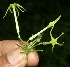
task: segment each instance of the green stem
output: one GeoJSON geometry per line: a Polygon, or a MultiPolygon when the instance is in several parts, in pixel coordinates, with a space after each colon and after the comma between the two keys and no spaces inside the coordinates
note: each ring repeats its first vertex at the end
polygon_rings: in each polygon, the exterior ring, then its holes
{"type": "Polygon", "coordinates": [[[13,7],[14,16],[15,18],[16,28],[19,40],[20,39],[21,39],[19,32],[19,27],[17,19],[16,11],[14,5],[13,7]]]}
{"type": "MultiPolygon", "coordinates": [[[[23,44],[24,44],[23,40],[21,38],[19,33],[20,31],[19,32],[19,27],[17,19],[16,11],[14,5],[13,7],[14,16],[15,18],[16,28],[18,36],[18,37],[22,43],[23,44]]],[[[28,53],[27,50],[28,52],[27,45],[28,44],[23,45],[25,46],[25,50],[27,54],[28,53]]]]}
{"type": "Polygon", "coordinates": [[[29,40],[33,40],[33,39],[42,33],[47,29],[48,29],[48,26],[46,27],[42,30],[36,34],[29,38],[29,40]]]}

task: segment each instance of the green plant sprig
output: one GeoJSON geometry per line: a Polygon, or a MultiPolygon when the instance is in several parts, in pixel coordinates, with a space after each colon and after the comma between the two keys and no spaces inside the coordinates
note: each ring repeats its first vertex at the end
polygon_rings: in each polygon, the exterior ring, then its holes
{"type": "Polygon", "coordinates": [[[15,17],[16,29],[17,30],[18,37],[20,40],[22,40],[19,33],[21,31],[19,30],[18,20],[17,19],[19,15],[19,12],[18,9],[21,10],[22,12],[27,11],[22,6],[19,5],[20,4],[14,3],[14,4],[10,4],[10,5],[7,10],[3,18],[7,15],[8,11],[10,10],[11,13],[14,13],[14,17],[15,17]],[[13,9],[13,11],[11,9],[13,9]],[[18,13],[18,15],[17,14],[18,13]],[[18,9],[17,8],[18,8],[18,9]],[[22,10],[23,9],[23,10],[22,10]]]}
{"type": "Polygon", "coordinates": [[[54,26],[60,18],[62,16],[60,15],[57,19],[52,22],[49,23],[48,26],[47,26],[42,30],[31,37],[30,36],[29,40],[33,40],[35,37],[39,35],[45,31],[49,28],[54,27],[54,26]]]}
{"type": "Polygon", "coordinates": [[[52,35],[52,33],[51,33],[54,26],[61,17],[61,15],[55,20],[54,21],[49,23],[46,27],[34,35],[31,36],[26,42],[27,43],[24,43],[25,42],[21,39],[20,35],[19,31],[20,33],[17,17],[18,19],[19,13],[18,9],[23,12],[26,11],[22,6],[16,3],[12,4],[11,3],[7,10],[4,17],[3,18],[6,16],[8,11],[10,10],[11,13],[14,13],[15,22],[16,24],[16,28],[19,40],[23,43],[22,44],[23,44],[25,45],[21,46],[17,44],[16,45],[22,49],[22,50],[26,52],[22,52],[20,53],[24,53],[28,54],[29,52],[38,51],[44,51],[42,50],[34,50],[32,49],[39,45],[43,45],[52,44],[52,52],[53,50],[53,49],[55,45],[56,44],[62,46],[64,44],[59,44],[57,41],[59,37],[65,33],[63,33],[59,36],[57,38],[53,38],[52,35]],[[52,39],[48,42],[41,42],[41,40],[43,32],[47,30],[49,28],[51,28],[50,34],[51,38],[52,39]],[[30,44],[31,45],[28,45],[28,41],[30,44]],[[13,11],[11,9],[12,7],[13,11]],[[22,9],[23,9],[23,10],[22,11],[22,9]],[[18,14],[18,15],[17,16],[17,14],[18,14]]]}

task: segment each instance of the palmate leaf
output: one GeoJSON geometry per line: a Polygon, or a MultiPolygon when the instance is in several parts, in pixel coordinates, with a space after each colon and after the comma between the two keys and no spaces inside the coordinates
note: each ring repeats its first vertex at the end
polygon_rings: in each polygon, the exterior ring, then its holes
{"type": "MultiPolygon", "coordinates": [[[[60,37],[61,36],[65,33],[61,32],[63,33],[56,38],[53,37],[51,31],[52,33],[53,28],[53,26],[50,32],[51,41],[49,42],[43,42],[43,45],[50,44],[52,44],[52,51],[53,53],[53,49],[56,44],[62,46],[64,44],[60,44],[57,42],[60,37]]],[[[63,41],[63,43],[64,43],[64,42],[63,41]]]]}

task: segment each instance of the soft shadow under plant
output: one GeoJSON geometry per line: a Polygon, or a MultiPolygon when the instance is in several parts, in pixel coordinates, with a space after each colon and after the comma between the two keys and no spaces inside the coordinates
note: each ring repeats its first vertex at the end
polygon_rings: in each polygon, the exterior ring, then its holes
{"type": "Polygon", "coordinates": [[[59,45],[62,46],[63,44],[61,44],[57,42],[60,37],[61,36],[64,34],[63,31],[62,34],[59,35],[57,38],[54,38],[52,34],[52,30],[53,30],[54,26],[60,18],[60,19],[61,15],[55,20],[53,22],[50,22],[45,28],[40,31],[39,32],[31,36],[26,42],[26,43],[24,43],[24,40],[22,40],[22,38],[20,37],[20,30],[19,30],[19,25],[18,25],[19,10],[22,12],[25,12],[26,10],[22,6],[16,3],[13,4],[10,4],[10,6],[8,8],[5,14],[5,16],[3,18],[6,16],[7,12],[10,10],[11,13],[14,13],[15,23],[16,23],[16,30],[17,30],[18,37],[20,41],[22,42],[22,44],[25,44],[23,46],[20,46],[19,44],[15,44],[23,50],[23,52],[20,53],[25,53],[28,54],[29,52],[33,52],[33,51],[43,51],[43,50],[31,50],[37,46],[39,45],[47,45],[47,44],[51,44],[52,45],[52,52],[53,52],[53,49],[55,45],[59,45]],[[48,29],[51,28],[51,30],[50,30],[50,38],[52,39],[49,42],[41,42],[41,39],[44,32],[45,31],[48,29]],[[30,45],[27,44],[30,43],[30,45]],[[18,9],[20,9],[18,10],[18,9]],[[24,51],[26,51],[24,52],[24,51]]]}

